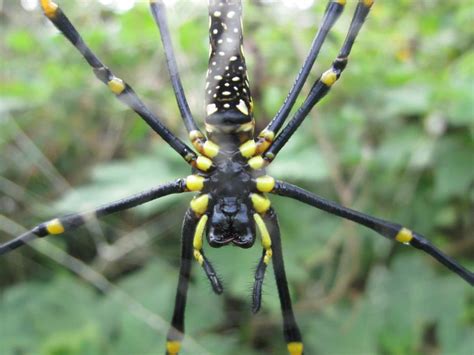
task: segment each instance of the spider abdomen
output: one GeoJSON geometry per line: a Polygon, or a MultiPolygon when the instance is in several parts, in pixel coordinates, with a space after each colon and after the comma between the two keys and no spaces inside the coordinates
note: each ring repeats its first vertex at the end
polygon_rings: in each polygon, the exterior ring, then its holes
{"type": "Polygon", "coordinates": [[[252,101],[247,74],[247,70],[243,50],[243,40],[241,20],[242,14],[242,7],[240,1],[230,0],[216,0],[209,3],[209,31],[210,53],[206,84],[206,130],[210,136],[243,132],[253,131],[252,101]]]}

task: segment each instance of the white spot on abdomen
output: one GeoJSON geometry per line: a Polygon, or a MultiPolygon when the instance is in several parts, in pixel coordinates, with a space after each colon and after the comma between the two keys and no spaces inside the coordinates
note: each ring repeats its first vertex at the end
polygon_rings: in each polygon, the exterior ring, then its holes
{"type": "Polygon", "coordinates": [[[216,112],[217,110],[217,106],[214,104],[210,104],[208,105],[207,106],[207,110],[206,108],[207,114],[209,116],[216,112]]]}

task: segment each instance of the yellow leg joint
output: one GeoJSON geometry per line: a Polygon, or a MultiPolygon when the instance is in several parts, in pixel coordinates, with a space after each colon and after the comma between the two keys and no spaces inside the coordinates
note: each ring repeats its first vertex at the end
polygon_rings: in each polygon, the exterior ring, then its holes
{"type": "Polygon", "coordinates": [[[205,178],[201,176],[197,175],[189,175],[186,179],[186,188],[190,191],[200,191],[203,189],[204,185],[205,178]]]}
{"type": "Polygon", "coordinates": [[[219,146],[211,141],[209,140],[207,140],[204,144],[202,150],[203,148],[203,154],[210,158],[213,158],[218,155],[219,151],[219,146]]]}
{"type": "Polygon", "coordinates": [[[374,1],[375,0],[362,0],[363,4],[367,7],[371,7],[373,5],[374,1]]]}
{"type": "Polygon", "coordinates": [[[267,175],[256,178],[256,186],[259,192],[270,192],[274,189],[275,185],[275,179],[270,176],[267,175]]]}
{"type": "Polygon", "coordinates": [[[257,146],[256,142],[252,139],[250,139],[239,147],[240,152],[242,156],[246,158],[250,158],[254,156],[256,152],[257,148],[257,146]]]}
{"type": "Polygon", "coordinates": [[[255,156],[248,161],[248,165],[254,170],[257,170],[263,168],[265,164],[265,162],[262,156],[255,156]]]}
{"type": "Polygon", "coordinates": [[[56,218],[46,223],[46,229],[48,233],[53,235],[62,234],[65,230],[63,225],[60,220],[56,218]]]}
{"type": "Polygon", "coordinates": [[[268,265],[272,256],[272,251],[271,246],[272,244],[270,235],[268,230],[261,216],[257,213],[256,212],[253,216],[254,220],[259,231],[261,236],[261,243],[266,252],[263,260],[266,265],[268,265]]]}
{"type": "Polygon", "coordinates": [[[178,355],[179,351],[180,351],[181,343],[178,341],[167,341],[166,346],[166,350],[168,355],[178,355]]]}
{"type": "Polygon", "coordinates": [[[200,219],[196,227],[196,228],[193,240],[193,245],[194,249],[199,250],[203,249],[202,248],[203,242],[203,237],[208,219],[208,215],[203,215],[200,219]]]}
{"type": "Polygon", "coordinates": [[[274,137],[275,137],[275,133],[272,131],[264,129],[259,135],[260,138],[264,138],[266,140],[270,142],[273,141],[274,137]]]}
{"type": "Polygon", "coordinates": [[[202,154],[203,152],[203,143],[205,139],[205,137],[201,132],[197,130],[194,130],[189,132],[189,138],[195,148],[202,154]]]}
{"type": "Polygon", "coordinates": [[[209,170],[212,166],[213,164],[212,160],[204,156],[199,156],[196,160],[196,166],[199,170],[204,171],[205,171],[209,170]]]}
{"type": "Polygon", "coordinates": [[[193,253],[195,259],[201,266],[204,262],[204,258],[201,252],[200,251],[195,249],[193,253]]]}
{"type": "Polygon", "coordinates": [[[268,265],[271,259],[272,255],[272,250],[271,248],[267,250],[266,251],[263,261],[266,265],[268,265]]]}
{"type": "Polygon", "coordinates": [[[191,200],[190,205],[191,208],[195,213],[199,215],[203,215],[206,211],[208,206],[209,200],[209,195],[205,194],[201,195],[193,198],[193,200],[191,200]]]}
{"type": "Polygon", "coordinates": [[[303,353],[303,343],[299,342],[291,342],[287,344],[287,347],[290,355],[302,355],[303,353]]]}
{"type": "Polygon", "coordinates": [[[270,200],[264,196],[260,194],[258,194],[254,193],[250,195],[253,206],[256,212],[260,213],[264,213],[265,212],[270,208],[271,204],[270,200]]]}
{"type": "Polygon", "coordinates": [[[402,228],[398,233],[395,238],[397,241],[402,243],[407,244],[413,239],[413,232],[406,228],[402,228]]]}
{"type": "Polygon", "coordinates": [[[256,212],[253,216],[253,217],[255,221],[256,225],[260,232],[262,240],[262,246],[266,249],[270,249],[271,247],[271,240],[269,232],[261,216],[257,213],[256,212]]]}
{"type": "Polygon", "coordinates": [[[189,138],[191,142],[193,142],[197,140],[204,139],[204,135],[198,130],[193,130],[189,132],[189,138]]]}
{"type": "Polygon", "coordinates": [[[259,137],[257,145],[257,152],[260,154],[264,153],[269,147],[273,141],[274,139],[275,134],[273,131],[267,130],[263,130],[259,135],[259,137]]]}
{"type": "Polygon", "coordinates": [[[123,80],[117,77],[115,77],[111,79],[107,84],[109,88],[114,94],[118,95],[122,93],[125,89],[125,84],[123,80]]]}
{"type": "Polygon", "coordinates": [[[48,18],[54,18],[56,14],[58,9],[58,5],[53,2],[49,0],[41,0],[40,3],[43,10],[45,14],[48,18]]]}
{"type": "Polygon", "coordinates": [[[323,83],[327,86],[330,87],[337,81],[337,76],[336,72],[332,69],[330,69],[328,70],[322,74],[320,81],[323,83]]]}

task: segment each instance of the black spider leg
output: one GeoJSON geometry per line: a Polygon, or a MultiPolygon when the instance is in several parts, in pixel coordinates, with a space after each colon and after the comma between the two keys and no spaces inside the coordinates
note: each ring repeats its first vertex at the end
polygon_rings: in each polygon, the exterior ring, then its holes
{"type": "Polygon", "coordinates": [[[277,181],[272,193],[291,198],[307,204],[329,213],[352,221],[358,224],[363,225],[375,231],[386,238],[410,245],[425,252],[431,256],[472,285],[474,285],[474,274],[465,268],[431,244],[425,237],[398,224],[386,221],[339,205],[334,202],[325,199],[296,186],[282,181],[277,181]]]}
{"type": "Polygon", "coordinates": [[[108,86],[117,97],[121,101],[131,108],[157,133],[177,152],[189,163],[193,163],[196,158],[196,153],[171,132],[159,119],[156,115],[152,113],[149,109],[140,99],[131,87],[121,79],[115,76],[110,69],[105,66],[89,48],[70,21],[58,6],[50,0],[41,0],[41,5],[45,14],[48,18],[56,27],[77,49],[92,68],[97,78],[108,86]]]}
{"type": "Polygon", "coordinates": [[[348,57],[357,36],[368,14],[373,3],[373,0],[359,0],[347,35],[344,43],[336,59],[333,63],[331,68],[324,73],[314,84],[304,102],[280,134],[276,138],[264,155],[265,160],[272,161],[276,155],[287,142],[307,116],[312,109],[329,91],[331,87],[340,76],[347,65],[348,57]]]}
{"type": "Polygon", "coordinates": [[[182,340],[184,336],[184,323],[187,294],[189,283],[193,259],[193,242],[195,230],[199,219],[191,210],[188,210],[183,221],[182,234],[181,259],[178,284],[176,293],[174,309],[170,328],[167,335],[166,352],[167,355],[177,355],[180,349],[182,340]]]}
{"type": "Polygon", "coordinates": [[[266,273],[267,265],[264,261],[266,254],[266,250],[263,250],[262,255],[257,266],[255,273],[254,279],[255,279],[252,291],[252,312],[257,313],[260,309],[261,305],[262,293],[263,284],[265,273],[266,273]]]}
{"type": "Polygon", "coordinates": [[[224,289],[220,279],[211,263],[207,257],[205,255],[203,250],[201,250],[201,254],[203,258],[202,267],[210,283],[214,293],[218,294],[218,295],[223,293],[223,289],[224,289]]]}
{"type": "Polygon", "coordinates": [[[16,238],[12,240],[0,245],[0,255],[5,254],[28,243],[34,239],[44,237],[50,235],[58,235],[75,229],[81,226],[90,220],[128,209],[171,194],[186,192],[185,179],[178,179],[176,181],[159,186],[143,192],[102,206],[96,209],[89,211],[80,213],[76,213],[56,218],[38,225],[16,238]]]}
{"type": "Polygon", "coordinates": [[[153,17],[159,28],[159,30],[166,57],[167,66],[174,92],[181,115],[191,140],[195,139],[196,136],[202,138],[204,137],[193,117],[188,104],[181,81],[172,44],[169,28],[167,22],[165,6],[161,0],[150,0],[150,7],[153,17]]]}
{"type": "Polygon", "coordinates": [[[275,116],[262,132],[260,139],[263,140],[265,135],[270,131],[272,136],[278,133],[288,116],[293,106],[307,79],[327,35],[341,14],[344,8],[345,1],[331,0],[328,4],[325,11],[321,25],[313,41],[310,51],[303,64],[292,87],[283,104],[275,116]]]}
{"type": "Polygon", "coordinates": [[[288,286],[284,264],[280,232],[277,216],[272,208],[262,217],[268,229],[272,243],[272,258],[274,273],[276,281],[280,302],[283,320],[283,326],[284,338],[287,343],[288,349],[290,354],[301,355],[303,351],[302,337],[293,312],[291,299],[288,286]]]}

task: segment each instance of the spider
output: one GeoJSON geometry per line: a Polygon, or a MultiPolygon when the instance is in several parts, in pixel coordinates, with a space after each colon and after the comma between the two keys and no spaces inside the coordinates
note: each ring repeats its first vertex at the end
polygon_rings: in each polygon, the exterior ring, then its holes
{"type": "Polygon", "coordinates": [[[347,36],[332,66],[316,80],[303,103],[282,130],[328,34],[345,7],[345,0],[330,0],[308,56],[281,108],[264,130],[256,135],[252,99],[242,47],[242,5],[240,0],[209,0],[209,24],[210,54],[206,85],[206,104],[205,135],[199,128],[190,111],[181,82],[172,46],[163,3],[158,0],[149,1],[152,15],[159,28],[172,85],[180,112],[194,150],[173,134],[139,98],[132,88],[105,66],[89,48],[58,5],[49,0],[41,0],[42,9],[47,17],[77,49],[92,68],[98,79],[107,85],[120,101],[131,108],[189,164],[192,170],[191,175],[89,211],[62,216],[40,224],[14,239],[0,245],[0,255],[11,251],[39,237],[62,234],[83,225],[89,220],[134,207],[167,195],[188,192],[196,193],[184,218],[182,237],[181,263],[173,316],[167,338],[166,351],[170,355],[179,353],[184,333],[184,323],[187,292],[193,257],[201,266],[215,293],[220,294],[224,291],[221,281],[203,250],[204,238],[213,249],[231,244],[243,248],[252,248],[259,234],[262,251],[256,270],[252,294],[252,312],[257,313],[261,306],[263,282],[268,264],[272,261],[283,317],[283,333],[290,355],[303,354],[304,347],[301,334],[294,315],[285,272],[279,228],[276,214],[267,195],[268,193],[288,197],[364,226],[391,240],[410,245],[427,253],[472,285],[474,284],[474,274],[440,251],[421,235],[403,226],[361,213],[339,205],[296,186],[276,179],[266,174],[266,170],[312,109],[329,91],[344,71],[354,42],[373,4],[374,0],[359,0],[347,36]]]}

